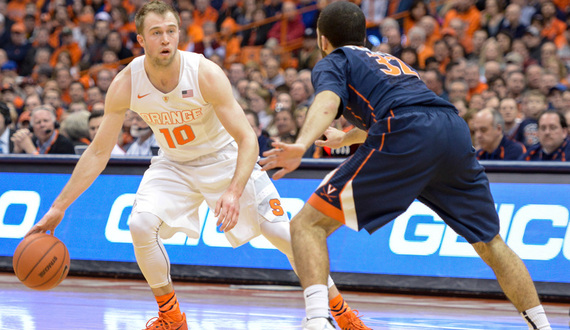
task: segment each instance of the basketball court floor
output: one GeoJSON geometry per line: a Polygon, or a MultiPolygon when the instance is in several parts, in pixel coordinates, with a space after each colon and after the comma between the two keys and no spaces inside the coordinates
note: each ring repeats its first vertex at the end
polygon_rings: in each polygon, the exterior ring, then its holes
{"type": "MultiPolygon", "coordinates": [[[[143,329],[147,320],[157,315],[157,306],[145,281],[80,277],[69,277],[58,287],[49,291],[35,291],[24,287],[12,273],[0,273],[0,330],[60,330],[67,329],[82,330],[86,329],[111,330],[143,329]]],[[[211,330],[233,329],[262,330],[299,329],[304,313],[303,297],[299,287],[269,286],[243,286],[176,282],[175,286],[182,310],[186,313],[190,329],[211,330]]],[[[376,330],[385,329],[395,330],[446,329],[472,330],[487,329],[527,329],[526,325],[511,304],[502,300],[493,300],[349,292],[343,292],[345,299],[359,311],[367,325],[376,330]]],[[[568,304],[545,303],[545,308],[554,330],[570,329],[568,304]]]]}

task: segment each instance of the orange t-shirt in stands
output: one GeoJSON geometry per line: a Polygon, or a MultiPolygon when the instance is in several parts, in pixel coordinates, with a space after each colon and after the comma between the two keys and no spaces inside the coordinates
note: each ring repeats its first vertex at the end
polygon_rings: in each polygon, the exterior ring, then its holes
{"type": "Polygon", "coordinates": [[[472,37],[474,32],[480,28],[480,24],[481,14],[479,10],[475,6],[471,6],[467,11],[463,13],[459,13],[457,10],[453,9],[449,11],[445,16],[445,19],[442,27],[445,28],[449,27],[450,21],[455,18],[459,18],[467,24],[466,32],[467,36],[472,37]]]}

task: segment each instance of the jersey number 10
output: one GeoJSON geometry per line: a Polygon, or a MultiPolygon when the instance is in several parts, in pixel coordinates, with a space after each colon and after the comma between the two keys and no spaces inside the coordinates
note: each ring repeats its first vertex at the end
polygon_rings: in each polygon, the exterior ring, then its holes
{"type": "Polygon", "coordinates": [[[165,139],[166,139],[167,143],[170,148],[176,148],[176,145],[183,145],[192,141],[196,138],[192,130],[192,128],[188,125],[182,125],[175,128],[171,131],[165,128],[158,130],[163,134],[165,139]],[[176,143],[175,145],[174,139],[176,143]]]}

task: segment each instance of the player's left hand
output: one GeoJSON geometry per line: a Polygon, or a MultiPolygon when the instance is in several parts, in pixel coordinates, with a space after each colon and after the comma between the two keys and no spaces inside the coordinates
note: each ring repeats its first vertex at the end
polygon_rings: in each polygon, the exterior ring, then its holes
{"type": "Polygon", "coordinates": [[[301,144],[288,144],[280,142],[273,142],[272,145],[275,148],[264,152],[263,155],[265,158],[260,160],[259,163],[262,167],[262,170],[266,171],[277,168],[282,168],[272,175],[273,180],[278,180],[288,173],[292,172],[301,164],[302,157],[305,152],[305,147],[301,144]]]}
{"type": "Polygon", "coordinates": [[[226,232],[232,229],[237,224],[239,215],[240,207],[239,200],[239,196],[234,193],[230,191],[226,191],[217,202],[215,210],[215,215],[218,219],[217,224],[221,231],[226,232]]]}

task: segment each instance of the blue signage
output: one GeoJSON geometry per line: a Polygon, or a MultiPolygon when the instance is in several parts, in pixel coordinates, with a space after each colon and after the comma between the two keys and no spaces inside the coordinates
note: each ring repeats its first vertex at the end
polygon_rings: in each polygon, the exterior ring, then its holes
{"type": "MultiPolygon", "coordinates": [[[[336,232],[328,239],[332,272],[339,272],[489,279],[495,278],[491,270],[476,254],[472,247],[443,222],[433,211],[417,201],[401,216],[371,235],[364,231],[358,233],[344,227],[336,232]]],[[[491,188],[501,222],[501,235],[510,247],[523,259],[535,281],[570,283],[570,228],[569,224],[570,184],[492,183],[491,188]]],[[[94,183],[69,209],[55,233],[68,247],[72,259],[135,262],[128,225],[128,221],[135,193],[142,177],[137,175],[101,175],[94,183]]],[[[200,239],[190,239],[180,232],[165,242],[172,264],[281,269],[290,269],[288,259],[261,237],[236,249],[231,248],[223,233],[217,230],[213,214],[204,203],[199,211],[202,231],[200,239]]],[[[0,173],[0,256],[11,256],[24,235],[45,213],[70,176],[66,174],[28,173],[0,173]]],[[[320,179],[282,179],[274,183],[281,194],[283,207],[292,216],[298,212],[319,183],[320,179]]]]}

